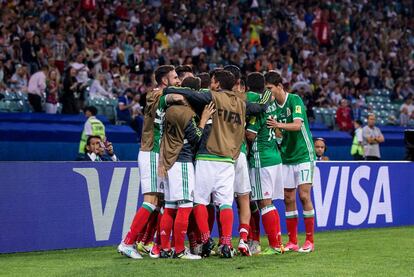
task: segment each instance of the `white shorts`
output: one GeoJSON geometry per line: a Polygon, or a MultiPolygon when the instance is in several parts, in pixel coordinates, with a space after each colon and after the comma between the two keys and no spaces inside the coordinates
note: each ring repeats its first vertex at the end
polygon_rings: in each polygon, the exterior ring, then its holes
{"type": "Polygon", "coordinates": [[[235,173],[234,188],[234,192],[236,196],[238,195],[242,195],[247,194],[251,192],[251,188],[249,176],[249,171],[246,156],[244,153],[240,153],[239,157],[238,158],[235,163],[235,173]]]}
{"type": "Polygon", "coordinates": [[[140,151],[138,158],[138,165],[140,173],[141,183],[141,190],[142,194],[151,193],[163,193],[165,189],[163,189],[165,181],[157,175],[158,169],[158,164],[159,154],[151,151],[152,152],[144,151],[140,151]]]}
{"type": "Polygon", "coordinates": [[[224,162],[197,160],[196,167],[196,180],[194,192],[194,203],[206,205],[210,204],[211,196],[214,205],[219,206],[224,204],[228,205],[232,205],[234,197],[234,177],[235,175],[234,164],[224,162]]]}
{"type": "Polygon", "coordinates": [[[250,168],[250,179],[252,186],[252,200],[259,200],[270,199],[274,200],[279,199],[284,199],[283,175],[282,172],[282,163],[277,165],[260,168],[250,168]]]}
{"type": "Polygon", "coordinates": [[[195,176],[194,175],[194,165],[190,162],[186,163],[182,162],[175,162],[173,166],[168,171],[168,183],[167,181],[164,187],[165,201],[169,202],[186,201],[193,201],[194,193],[195,176]]]}
{"type": "Polygon", "coordinates": [[[313,162],[306,162],[301,164],[293,165],[283,165],[283,170],[284,188],[293,189],[297,188],[299,185],[306,184],[312,184],[313,182],[314,169],[315,163],[313,162]]]}

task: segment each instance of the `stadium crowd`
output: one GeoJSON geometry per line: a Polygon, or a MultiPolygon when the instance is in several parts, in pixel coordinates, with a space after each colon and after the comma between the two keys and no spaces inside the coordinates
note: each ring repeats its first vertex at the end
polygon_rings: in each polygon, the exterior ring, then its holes
{"type": "MultiPolygon", "coordinates": [[[[414,90],[414,64],[413,3],[407,0],[393,1],[285,1],[281,0],[201,1],[162,1],[158,0],[140,1],[49,1],[3,1],[0,16],[0,90],[24,91],[29,93],[29,100],[34,110],[56,113],[59,101],[62,106],[62,113],[79,113],[88,97],[120,98],[120,108],[126,118],[141,115],[140,108],[145,105],[145,93],[154,85],[151,76],[156,67],[165,64],[179,65],[184,64],[191,65],[195,73],[210,71],[216,67],[230,64],[239,65],[243,75],[256,71],[279,70],[287,87],[301,95],[312,117],[312,107],[350,107],[344,115],[351,113],[353,120],[361,117],[361,107],[365,106],[365,96],[374,88],[385,88],[392,92],[391,98],[405,103],[401,108],[401,124],[406,125],[409,119],[414,117],[412,101],[414,90]],[[40,104],[42,100],[47,103],[44,109],[40,104]]],[[[352,124],[346,123],[342,129],[352,129],[352,124]]]]}

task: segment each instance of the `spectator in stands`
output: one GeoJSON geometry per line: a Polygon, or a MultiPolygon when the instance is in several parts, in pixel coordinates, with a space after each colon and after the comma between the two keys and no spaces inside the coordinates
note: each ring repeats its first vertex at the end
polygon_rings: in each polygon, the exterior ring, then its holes
{"type": "Polygon", "coordinates": [[[99,136],[103,142],[104,140],[105,142],[106,137],[104,124],[98,119],[96,118],[97,112],[97,108],[93,106],[89,106],[84,109],[84,113],[87,119],[87,121],[85,122],[83,130],[79,147],[79,156],[82,156],[85,152],[85,147],[87,139],[90,136],[99,136]]]}
{"type": "Polygon", "coordinates": [[[360,119],[354,121],[354,135],[351,150],[351,155],[353,156],[354,160],[363,160],[364,158],[363,138],[363,132],[362,123],[360,119]]]}
{"type": "Polygon", "coordinates": [[[400,122],[401,126],[407,126],[410,119],[414,119],[414,106],[412,97],[411,96],[406,99],[406,101],[401,105],[400,110],[400,122]]]}
{"type": "Polygon", "coordinates": [[[341,106],[337,109],[336,114],[336,119],[337,125],[341,131],[350,132],[351,132],[353,128],[352,119],[352,111],[348,104],[348,100],[342,98],[341,102],[341,106]]]}
{"type": "Polygon", "coordinates": [[[55,63],[55,65],[58,69],[61,74],[64,72],[65,64],[65,62],[69,54],[69,46],[63,39],[63,33],[62,35],[63,30],[58,31],[58,32],[56,36],[56,40],[52,43],[51,47],[53,52],[53,56],[55,63]]]}
{"type": "Polygon", "coordinates": [[[10,88],[17,92],[18,91],[27,92],[28,84],[27,68],[25,67],[20,64],[15,65],[16,71],[13,75],[9,83],[10,83],[10,88]]]}
{"type": "Polygon", "coordinates": [[[102,74],[98,74],[97,79],[94,80],[90,88],[89,94],[90,98],[103,98],[101,97],[111,98],[113,97],[112,93],[109,91],[107,86],[106,85],[107,82],[104,75],[102,74]]]}
{"type": "Polygon", "coordinates": [[[329,159],[329,157],[325,156],[324,155],[327,149],[326,143],[325,139],[321,138],[316,138],[314,141],[314,145],[316,156],[318,161],[328,161],[329,159]]]}
{"type": "Polygon", "coordinates": [[[124,94],[118,97],[117,118],[118,121],[125,124],[130,124],[131,120],[131,111],[132,107],[136,104],[134,97],[134,93],[133,93],[132,89],[127,89],[124,94]]]}
{"type": "Polygon", "coordinates": [[[363,127],[362,131],[363,137],[364,152],[364,156],[365,160],[380,160],[381,157],[379,144],[383,143],[384,141],[384,137],[380,129],[375,126],[375,119],[376,121],[375,115],[371,113],[371,114],[368,115],[368,125],[364,127],[363,127]]]}
{"type": "Polygon", "coordinates": [[[38,53],[36,47],[34,43],[34,32],[31,30],[26,32],[25,36],[25,40],[23,41],[21,45],[22,53],[22,58],[24,63],[28,64],[30,74],[33,74],[38,71],[39,67],[38,53]]]}
{"type": "Polygon", "coordinates": [[[28,98],[29,102],[32,107],[34,112],[43,112],[42,101],[45,97],[46,83],[47,82],[48,68],[47,66],[42,66],[41,70],[32,75],[29,80],[28,87],[28,98]]]}
{"type": "Polygon", "coordinates": [[[116,72],[113,76],[113,82],[111,88],[112,96],[121,96],[124,94],[125,88],[121,80],[121,75],[117,73],[116,72]]]}
{"type": "Polygon", "coordinates": [[[61,98],[62,108],[62,114],[79,114],[79,91],[81,84],[77,82],[76,76],[77,72],[74,67],[67,68],[63,83],[63,93],[61,98]]]}
{"type": "Polygon", "coordinates": [[[55,114],[57,113],[58,105],[58,101],[60,85],[60,75],[57,69],[53,69],[49,71],[49,73],[46,91],[46,96],[45,111],[46,113],[55,114]]]}
{"type": "Polygon", "coordinates": [[[5,89],[7,87],[4,80],[4,65],[2,60],[0,58],[0,89],[5,89]]]}
{"type": "MultiPolygon", "coordinates": [[[[61,70],[62,55],[66,58],[63,63],[83,66],[84,71],[78,67],[77,81],[84,84],[89,70],[90,79],[97,80],[99,74],[109,75],[108,84],[100,83],[106,92],[111,92],[113,73],[111,68],[127,64],[130,71],[118,71],[124,88],[131,87],[132,80],[140,83],[133,87],[151,87],[150,77],[154,68],[162,64],[191,65],[195,73],[207,72],[210,68],[231,64],[240,65],[243,74],[258,70],[280,70],[288,88],[300,80],[312,87],[312,98],[305,101],[310,112],[314,106],[336,108],[342,98],[347,98],[347,90],[341,89],[346,83],[350,91],[363,98],[374,88],[386,88],[392,91],[392,98],[402,100],[414,92],[414,64],[412,55],[413,35],[410,31],[413,12],[412,1],[310,1],[252,1],[232,1],[232,5],[219,1],[188,1],[184,4],[161,5],[161,1],[123,1],[119,5],[107,1],[91,9],[83,10],[77,1],[3,1],[0,24],[0,59],[4,66],[0,66],[0,78],[3,72],[3,88],[8,85],[15,71],[13,62],[28,65],[30,74],[37,72],[41,65],[53,66],[56,62],[61,70]]],[[[83,92],[79,89],[80,97],[78,101],[81,106],[83,92]]],[[[141,94],[142,105],[145,106],[145,96],[141,94]]],[[[62,98],[68,108],[67,98],[62,98]]]]}

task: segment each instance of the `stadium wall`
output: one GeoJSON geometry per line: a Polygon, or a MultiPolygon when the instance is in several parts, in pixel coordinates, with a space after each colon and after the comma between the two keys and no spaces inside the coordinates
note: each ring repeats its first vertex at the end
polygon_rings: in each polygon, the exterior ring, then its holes
{"type": "MultiPolygon", "coordinates": [[[[0,162],[0,253],[20,252],[72,248],[94,247],[119,244],[122,235],[126,233],[137,208],[142,200],[139,194],[139,171],[136,162],[102,163],[74,162],[0,162]]],[[[414,225],[414,202],[410,200],[414,198],[414,163],[402,162],[319,162],[316,167],[313,193],[316,213],[317,231],[360,228],[369,228],[408,225],[414,225]]],[[[275,201],[282,218],[284,218],[284,209],[282,201],[275,201]]],[[[236,215],[234,223],[234,235],[238,235],[236,227],[238,220],[236,215]]],[[[282,230],[286,232],[284,220],[282,220],[282,230]]],[[[303,231],[303,221],[298,228],[303,231]]]]}
{"type": "MultiPolygon", "coordinates": [[[[79,142],[75,143],[67,142],[61,142],[27,141],[23,142],[17,141],[2,141],[0,136],[0,161],[71,161],[75,160],[78,152],[79,142]]],[[[326,154],[331,160],[339,160],[341,161],[353,159],[350,153],[350,148],[351,142],[345,144],[339,143],[336,141],[328,141],[328,150],[326,154]]],[[[138,143],[124,143],[118,142],[114,144],[115,151],[118,158],[123,161],[133,161],[137,160],[139,145],[138,143]]],[[[402,142],[399,140],[398,145],[389,145],[381,146],[381,155],[383,160],[387,160],[396,161],[404,159],[406,150],[402,142]]]]}

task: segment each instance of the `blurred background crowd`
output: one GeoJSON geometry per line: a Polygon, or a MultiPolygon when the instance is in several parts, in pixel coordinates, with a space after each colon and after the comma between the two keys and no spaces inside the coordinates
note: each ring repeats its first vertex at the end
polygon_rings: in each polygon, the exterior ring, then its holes
{"type": "Polygon", "coordinates": [[[409,0],[389,1],[348,0],[314,1],[300,0],[180,1],[158,0],[140,1],[120,1],[88,0],[74,1],[52,0],[34,1],[2,0],[0,15],[0,92],[27,94],[31,111],[54,113],[79,114],[83,107],[97,99],[114,103],[117,111],[116,120],[127,122],[136,117],[140,117],[145,103],[145,93],[154,86],[151,75],[156,67],[164,64],[191,65],[195,73],[208,72],[215,68],[230,64],[238,65],[244,74],[255,71],[279,70],[287,88],[303,97],[310,117],[319,120],[318,115],[333,111],[334,119],[331,126],[346,131],[353,130],[352,120],[361,119],[370,112],[379,112],[380,124],[407,125],[414,123],[414,31],[413,2],[409,0]]]}

